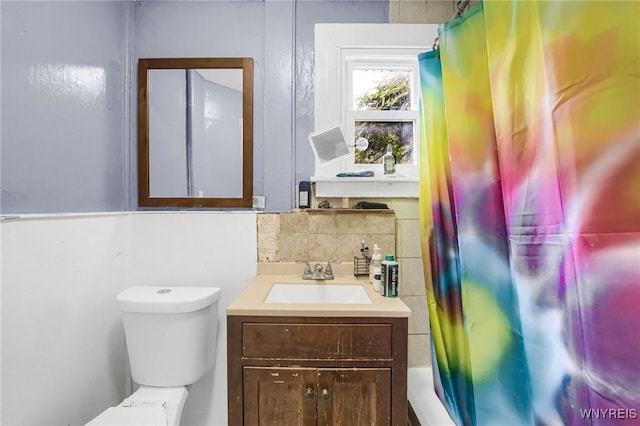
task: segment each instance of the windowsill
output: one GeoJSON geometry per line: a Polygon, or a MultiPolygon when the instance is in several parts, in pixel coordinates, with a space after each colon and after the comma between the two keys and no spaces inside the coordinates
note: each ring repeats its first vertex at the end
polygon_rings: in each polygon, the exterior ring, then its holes
{"type": "Polygon", "coordinates": [[[345,178],[313,176],[310,180],[315,183],[315,197],[355,197],[378,198],[418,198],[418,177],[394,176],[364,177],[343,177],[345,178]]]}

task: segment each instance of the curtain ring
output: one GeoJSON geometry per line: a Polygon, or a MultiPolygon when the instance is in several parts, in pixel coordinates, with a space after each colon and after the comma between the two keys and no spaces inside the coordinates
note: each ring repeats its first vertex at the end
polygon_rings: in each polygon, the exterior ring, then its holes
{"type": "Polygon", "coordinates": [[[465,10],[469,5],[470,1],[468,0],[461,0],[456,3],[456,7],[457,11],[455,16],[456,18],[460,18],[464,12],[465,10]]]}

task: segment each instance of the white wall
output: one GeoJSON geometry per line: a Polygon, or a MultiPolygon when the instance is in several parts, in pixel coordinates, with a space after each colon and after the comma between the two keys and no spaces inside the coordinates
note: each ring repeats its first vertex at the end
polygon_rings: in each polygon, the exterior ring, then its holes
{"type": "Polygon", "coordinates": [[[210,212],[192,213],[171,213],[127,213],[4,218],[1,224],[2,280],[2,422],[7,425],[82,425],[109,406],[119,403],[125,395],[126,363],[123,332],[115,297],[118,292],[131,285],[203,285],[219,286],[224,290],[220,305],[218,343],[215,369],[192,388],[183,417],[185,424],[226,425],[226,307],[256,273],[256,237],[255,214],[210,212]]]}
{"type": "Polygon", "coordinates": [[[143,285],[217,286],[222,288],[222,298],[219,304],[218,339],[216,362],[213,370],[191,388],[182,419],[182,425],[227,425],[226,316],[226,308],[257,273],[257,257],[256,214],[252,213],[193,212],[189,213],[138,213],[133,215],[132,283],[143,285]]]}
{"type": "Polygon", "coordinates": [[[3,425],[78,425],[89,419],[107,405],[115,403],[124,396],[124,342],[114,295],[129,285],[131,220],[129,214],[100,215],[6,220],[2,221],[2,393],[3,425]]]}

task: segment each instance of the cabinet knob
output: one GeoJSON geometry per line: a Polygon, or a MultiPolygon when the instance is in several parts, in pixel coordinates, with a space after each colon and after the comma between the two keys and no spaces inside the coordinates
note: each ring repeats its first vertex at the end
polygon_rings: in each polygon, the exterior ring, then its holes
{"type": "Polygon", "coordinates": [[[329,399],[329,393],[327,389],[323,389],[321,393],[322,399],[326,401],[327,400],[329,399]]]}
{"type": "Polygon", "coordinates": [[[308,388],[305,390],[304,397],[305,399],[309,400],[313,398],[313,392],[312,388],[308,388]]]}

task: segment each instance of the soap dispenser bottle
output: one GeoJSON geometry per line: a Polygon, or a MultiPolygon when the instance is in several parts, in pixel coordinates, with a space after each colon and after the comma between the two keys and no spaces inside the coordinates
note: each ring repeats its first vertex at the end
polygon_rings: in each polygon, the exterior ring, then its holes
{"type": "Polygon", "coordinates": [[[374,288],[378,293],[382,293],[382,256],[380,248],[377,244],[374,244],[374,250],[373,254],[371,258],[370,267],[370,281],[374,288]]]}

